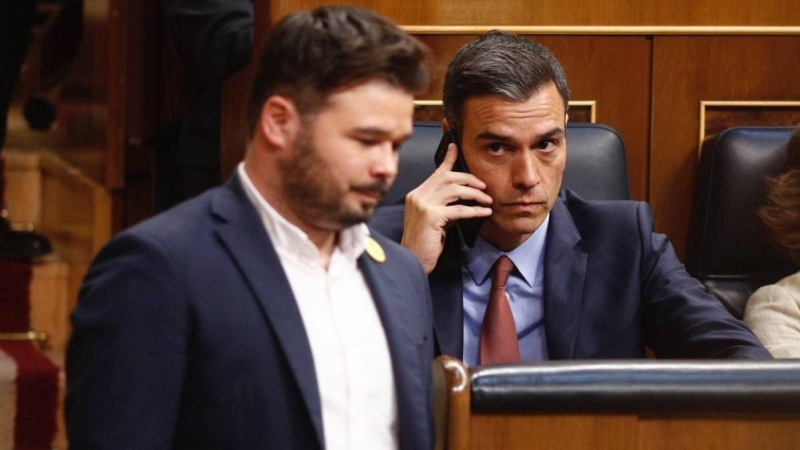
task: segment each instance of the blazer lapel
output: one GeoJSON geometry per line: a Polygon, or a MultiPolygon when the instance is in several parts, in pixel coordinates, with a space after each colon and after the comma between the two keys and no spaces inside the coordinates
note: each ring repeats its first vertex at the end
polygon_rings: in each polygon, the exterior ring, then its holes
{"type": "Polygon", "coordinates": [[[419,436],[427,430],[420,421],[427,417],[425,406],[428,400],[422,396],[426,389],[417,369],[421,363],[419,356],[419,345],[423,344],[413,332],[415,326],[413,322],[420,313],[414,309],[419,303],[403,301],[408,290],[403,284],[404,277],[398,277],[387,269],[388,264],[376,262],[364,253],[358,260],[358,264],[368,285],[380,317],[387,339],[391,357],[396,388],[398,407],[398,415],[402,428],[399,434],[400,448],[418,448],[419,436]]]}
{"type": "Polygon", "coordinates": [[[434,324],[439,354],[455,357],[459,359],[463,359],[463,308],[462,275],[459,236],[453,231],[448,233],[443,252],[433,272],[429,273],[429,282],[433,304],[434,324]]]}
{"type": "Polygon", "coordinates": [[[545,253],[543,299],[544,297],[545,328],[550,359],[569,359],[573,357],[576,339],[588,259],[588,255],[576,249],[576,245],[581,238],[562,199],[558,198],[551,213],[545,253]]]}
{"type": "Polygon", "coordinates": [[[246,196],[237,175],[232,178],[213,200],[211,213],[222,220],[215,231],[249,284],[278,339],[299,387],[320,444],[324,445],[321,404],[311,350],[299,310],[288,280],[257,212],[246,196]]]}

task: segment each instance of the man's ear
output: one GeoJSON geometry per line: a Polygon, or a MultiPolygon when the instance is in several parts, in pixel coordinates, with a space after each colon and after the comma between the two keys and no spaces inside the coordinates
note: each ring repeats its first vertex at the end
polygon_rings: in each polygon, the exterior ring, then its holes
{"type": "Polygon", "coordinates": [[[282,149],[291,147],[299,129],[300,123],[300,117],[293,101],[285,97],[278,95],[272,95],[263,104],[259,121],[258,131],[267,142],[273,147],[282,149]]]}
{"type": "Polygon", "coordinates": [[[569,114],[567,113],[565,113],[565,124],[568,123],[569,119],[569,114]]]}
{"type": "Polygon", "coordinates": [[[444,118],[442,121],[442,130],[444,134],[450,130],[449,122],[448,124],[447,118],[444,118]]]}

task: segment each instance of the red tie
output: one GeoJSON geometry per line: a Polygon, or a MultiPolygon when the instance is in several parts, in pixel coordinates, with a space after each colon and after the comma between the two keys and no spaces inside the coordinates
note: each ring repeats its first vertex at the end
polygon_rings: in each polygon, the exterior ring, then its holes
{"type": "Polygon", "coordinates": [[[513,263],[507,256],[503,255],[495,263],[493,269],[492,283],[489,300],[482,324],[480,344],[480,365],[510,363],[520,362],[519,347],[514,319],[505,291],[506,282],[510,273],[514,267],[513,263]]]}

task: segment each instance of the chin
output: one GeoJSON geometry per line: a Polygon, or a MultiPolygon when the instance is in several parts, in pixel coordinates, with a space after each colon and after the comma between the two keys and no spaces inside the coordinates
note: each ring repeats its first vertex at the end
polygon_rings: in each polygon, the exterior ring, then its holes
{"type": "Polygon", "coordinates": [[[370,218],[375,208],[369,209],[354,210],[344,211],[337,216],[337,221],[342,228],[346,228],[358,224],[367,222],[370,218]]]}
{"type": "Polygon", "coordinates": [[[507,220],[503,220],[495,223],[497,228],[510,235],[529,235],[535,232],[540,227],[544,220],[544,217],[518,217],[507,220]]]}

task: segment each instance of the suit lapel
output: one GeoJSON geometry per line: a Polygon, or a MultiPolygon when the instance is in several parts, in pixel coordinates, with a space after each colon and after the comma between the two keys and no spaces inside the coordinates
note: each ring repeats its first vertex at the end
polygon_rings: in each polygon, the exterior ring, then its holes
{"type": "Polygon", "coordinates": [[[549,355],[551,359],[568,359],[573,357],[576,339],[588,259],[587,254],[576,249],[576,245],[581,238],[562,199],[558,197],[551,214],[545,253],[543,299],[544,297],[545,326],[549,355]]]}
{"type": "Polygon", "coordinates": [[[398,407],[398,415],[401,425],[401,430],[399,434],[400,448],[417,448],[419,433],[424,432],[426,428],[420,427],[419,420],[426,417],[425,406],[428,400],[421,396],[426,390],[418,370],[421,363],[419,356],[419,337],[412,331],[417,327],[413,322],[419,314],[415,309],[420,303],[403,301],[409,290],[402,282],[407,277],[399,277],[388,268],[398,266],[374,261],[365,252],[358,260],[359,267],[363,274],[377,308],[387,339],[391,357],[396,388],[398,407]]]}
{"type": "Polygon", "coordinates": [[[212,204],[212,214],[223,220],[216,228],[217,234],[242,273],[256,296],[267,320],[273,329],[296,380],[309,413],[320,445],[324,445],[320,398],[314,368],[311,350],[299,310],[288,280],[258,214],[244,192],[237,175],[232,178],[223,189],[219,190],[212,204]]]}
{"type": "Polygon", "coordinates": [[[436,340],[439,347],[439,353],[461,359],[463,355],[463,304],[461,259],[458,233],[450,231],[447,236],[444,249],[434,270],[429,276],[429,281],[433,305],[436,340]]]}

